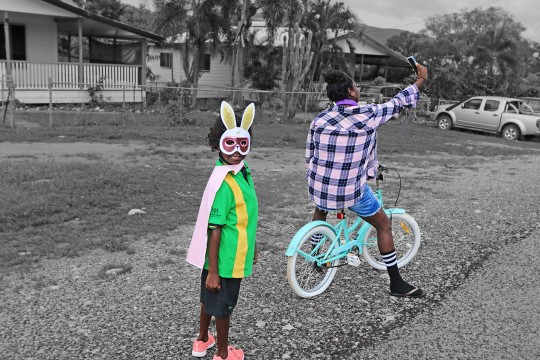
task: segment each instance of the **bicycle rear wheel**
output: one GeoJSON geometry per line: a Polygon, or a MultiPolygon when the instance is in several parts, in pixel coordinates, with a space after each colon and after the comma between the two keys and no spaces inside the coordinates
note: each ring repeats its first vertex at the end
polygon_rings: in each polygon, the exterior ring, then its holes
{"type": "Polygon", "coordinates": [[[330,267],[337,265],[338,260],[324,264],[324,266],[318,266],[316,262],[303,256],[300,252],[314,256],[326,253],[332,245],[336,235],[331,227],[322,225],[317,225],[304,234],[293,255],[288,258],[287,271],[287,277],[290,287],[297,296],[304,298],[311,298],[324,292],[330,285],[337,271],[337,267],[330,267]],[[315,248],[311,241],[313,235],[321,237],[320,242],[315,248]]]}
{"type": "MultiPolygon", "coordinates": [[[[393,214],[389,216],[392,223],[392,232],[397,258],[398,269],[407,264],[416,254],[419,248],[421,240],[420,230],[418,225],[414,218],[407,214],[393,214]]],[[[385,270],[386,266],[380,254],[377,244],[377,233],[375,228],[371,227],[364,239],[364,243],[362,249],[362,253],[366,261],[374,268],[381,270],[385,270]]]]}

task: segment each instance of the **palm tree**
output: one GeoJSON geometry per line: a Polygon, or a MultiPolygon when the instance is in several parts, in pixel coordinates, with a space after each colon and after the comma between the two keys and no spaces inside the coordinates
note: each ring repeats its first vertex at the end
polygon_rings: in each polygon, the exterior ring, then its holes
{"type": "Polygon", "coordinates": [[[196,104],[198,80],[201,74],[200,69],[203,54],[208,50],[213,54],[217,53],[222,48],[223,40],[229,36],[230,38],[232,17],[237,9],[238,0],[154,0],[154,5],[156,9],[156,17],[155,22],[157,31],[166,36],[176,36],[181,35],[185,36],[183,56],[183,63],[184,71],[189,82],[193,84],[194,90],[192,94],[192,106],[196,104]],[[189,57],[191,53],[192,61],[189,66],[189,57]]]}
{"type": "MultiPolygon", "coordinates": [[[[355,15],[341,2],[332,3],[332,0],[316,0],[310,3],[303,24],[308,29],[313,33],[312,47],[315,55],[313,63],[311,75],[308,79],[312,81],[315,76],[319,74],[324,66],[322,56],[325,52],[329,52],[334,55],[339,54],[343,60],[343,50],[338,47],[335,41],[336,37],[341,33],[345,33],[349,36],[361,36],[362,29],[355,15]]],[[[350,66],[347,61],[341,61],[347,69],[350,75],[354,78],[354,66],[350,66]]],[[[354,46],[350,40],[346,39],[350,52],[354,54],[354,46]]],[[[326,65],[333,57],[328,55],[326,65]]]]}

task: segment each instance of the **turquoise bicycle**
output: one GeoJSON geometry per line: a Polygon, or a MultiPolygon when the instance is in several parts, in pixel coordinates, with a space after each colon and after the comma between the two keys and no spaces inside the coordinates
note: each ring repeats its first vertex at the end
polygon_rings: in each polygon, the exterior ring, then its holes
{"type": "MultiPolygon", "coordinates": [[[[303,226],[295,235],[291,241],[285,254],[288,258],[287,271],[287,276],[290,287],[297,296],[304,298],[311,298],[324,292],[330,285],[336,274],[338,267],[348,265],[356,267],[360,265],[360,254],[374,269],[385,270],[386,266],[378,251],[376,229],[358,216],[349,228],[343,209],[337,213],[339,221],[336,226],[324,221],[312,221],[303,226]]],[[[387,172],[391,169],[380,164],[376,184],[375,196],[392,222],[392,231],[397,257],[397,262],[399,269],[407,264],[416,254],[420,246],[421,238],[419,226],[413,217],[407,214],[404,209],[396,208],[386,208],[383,199],[382,190],[380,186],[383,172],[387,172]]],[[[392,169],[398,174],[400,184],[397,199],[401,188],[401,177],[396,169],[392,169]]]]}

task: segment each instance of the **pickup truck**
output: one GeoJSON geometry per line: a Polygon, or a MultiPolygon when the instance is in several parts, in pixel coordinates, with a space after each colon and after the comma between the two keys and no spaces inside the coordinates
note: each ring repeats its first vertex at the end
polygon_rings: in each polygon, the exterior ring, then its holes
{"type": "Polygon", "coordinates": [[[509,140],[519,140],[523,137],[540,136],[540,115],[535,114],[532,108],[522,100],[514,98],[490,96],[476,96],[459,103],[450,105],[446,104],[438,105],[430,116],[432,121],[435,121],[439,129],[446,130],[453,128],[462,128],[501,134],[504,139],[509,140]]]}

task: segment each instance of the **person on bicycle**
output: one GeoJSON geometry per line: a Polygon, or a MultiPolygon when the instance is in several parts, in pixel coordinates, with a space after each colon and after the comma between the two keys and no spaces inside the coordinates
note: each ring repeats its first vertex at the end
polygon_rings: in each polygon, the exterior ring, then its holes
{"type": "MultiPolygon", "coordinates": [[[[406,107],[415,107],[420,96],[420,89],[425,85],[428,74],[426,67],[417,63],[418,79],[387,102],[382,104],[370,104],[358,106],[360,91],[352,79],[342,71],[330,69],[323,74],[327,87],[327,96],[335,105],[317,115],[311,123],[306,146],[307,179],[310,197],[316,204],[313,219],[326,221],[328,211],[348,208],[374,227],[377,231],[378,247],[386,265],[390,280],[390,295],[401,297],[421,297],[426,294],[423,290],[408,283],[401,277],[398,267],[390,220],[375,197],[366,180],[375,178],[377,170],[376,135],[379,127],[406,107]]],[[[318,239],[314,236],[311,240],[313,245],[317,244],[318,239]]]]}

